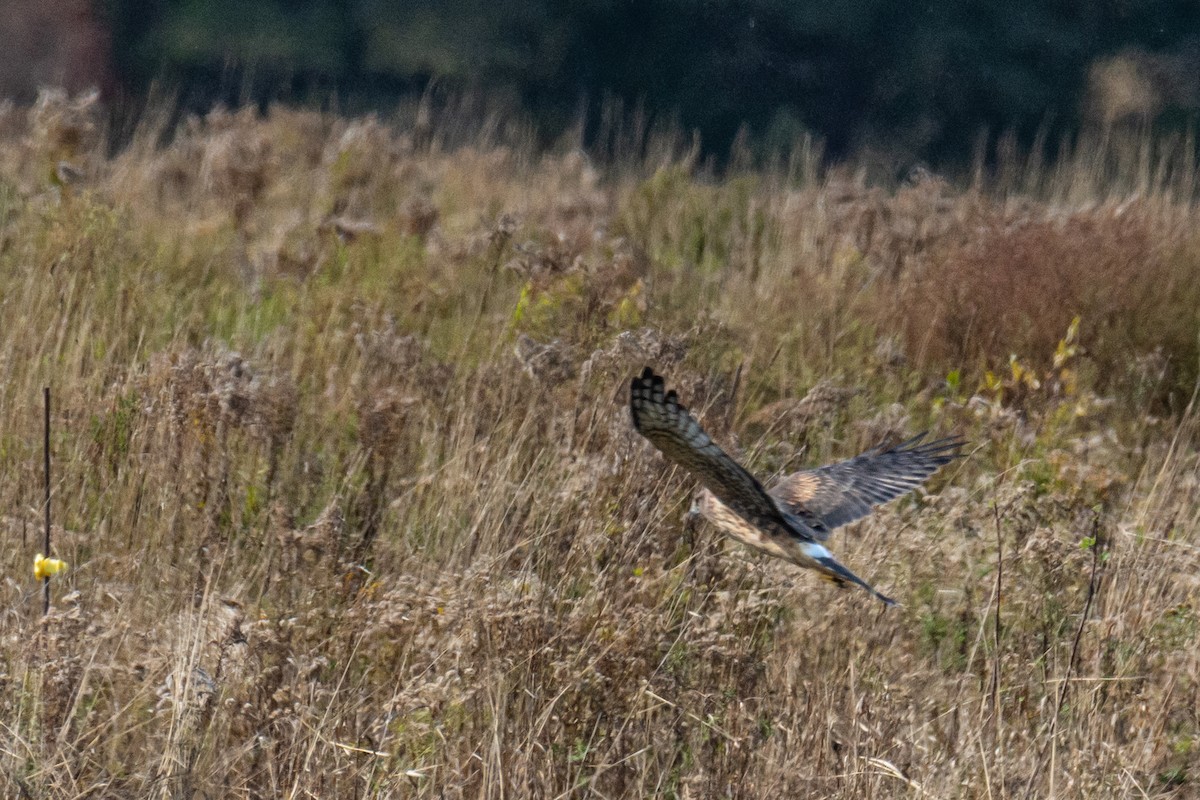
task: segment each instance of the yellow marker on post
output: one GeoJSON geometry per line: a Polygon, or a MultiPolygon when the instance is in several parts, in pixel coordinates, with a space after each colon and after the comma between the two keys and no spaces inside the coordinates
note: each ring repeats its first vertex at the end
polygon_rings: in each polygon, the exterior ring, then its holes
{"type": "Polygon", "coordinates": [[[55,558],[51,558],[45,557],[42,553],[38,553],[35,558],[33,567],[36,580],[43,580],[67,569],[69,565],[65,561],[55,558]]]}

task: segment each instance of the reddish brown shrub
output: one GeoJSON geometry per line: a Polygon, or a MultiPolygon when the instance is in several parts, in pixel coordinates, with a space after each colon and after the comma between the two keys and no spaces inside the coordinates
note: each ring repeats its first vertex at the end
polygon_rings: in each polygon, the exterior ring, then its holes
{"type": "Polygon", "coordinates": [[[1047,364],[1075,315],[1082,317],[1081,342],[1096,365],[1102,386],[1115,389],[1131,356],[1160,351],[1171,365],[1172,387],[1188,389],[1196,374],[1197,332],[1200,304],[1196,242],[1168,216],[1142,206],[1088,210],[1062,218],[992,223],[917,274],[902,292],[899,326],[911,352],[926,364],[944,363],[951,366],[1000,365],[1014,353],[1036,365],[1047,364]]]}

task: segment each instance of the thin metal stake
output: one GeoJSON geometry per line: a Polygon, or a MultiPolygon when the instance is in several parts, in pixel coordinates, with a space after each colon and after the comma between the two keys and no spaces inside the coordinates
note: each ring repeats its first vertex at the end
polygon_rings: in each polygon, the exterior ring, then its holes
{"type": "MultiPolygon", "coordinates": [[[[51,557],[51,505],[50,438],[50,387],[44,387],[44,542],[44,551],[46,559],[51,557]]],[[[50,578],[47,574],[43,579],[43,616],[48,615],[50,607],[50,578]]]]}

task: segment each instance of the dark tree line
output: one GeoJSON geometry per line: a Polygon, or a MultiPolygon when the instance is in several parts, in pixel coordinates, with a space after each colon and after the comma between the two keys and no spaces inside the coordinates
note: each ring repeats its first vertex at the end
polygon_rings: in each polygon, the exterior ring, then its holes
{"type": "Polygon", "coordinates": [[[744,123],[757,137],[788,136],[805,129],[823,136],[834,154],[866,146],[938,161],[963,157],[980,129],[1012,129],[1028,139],[1040,128],[1053,134],[1076,127],[1091,65],[1122,52],[1191,54],[1200,40],[1200,4],[1175,0],[1013,0],[1004,3],[952,0],[901,3],[883,0],[539,0],[106,0],[118,69],[134,91],[162,78],[197,105],[223,100],[283,98],[302,101],[335,95],[347,103],[373,103],[420,91],[435,77],[441,87],[508,93],[552,136],[608,97],[639,105],[652,114],[674,114],[685,128],[699,130],[708,148],[721,153],[744,123]]]}

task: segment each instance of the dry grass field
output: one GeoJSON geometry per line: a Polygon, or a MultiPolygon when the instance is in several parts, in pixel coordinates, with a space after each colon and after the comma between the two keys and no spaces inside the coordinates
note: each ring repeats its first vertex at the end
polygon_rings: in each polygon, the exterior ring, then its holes
{"type": "Polygon", "coordinates": [[[46,95],[35,109],[0,109],[0,504],[4,575],[0,623],[0,795],[16,798],[758,798],[1192,797],[1200,791],[1200,410],[1200,213],[1192,143],[1113,137],[1081,144],[1049,165],[1001,152],[973,181],[920,176],[888,189],[870,186],[851,165],[826,171],[806,148],[754,170],[739,153],[718,179],[679,138],[626,126],[596,164],[568,146],[539,153],[521,128],[498,117],[474,125],[400,111],[394,123],[286,110],[221,112],[138,130],[115,156],[88,100],[46,95]],[[720,443],[765,477],[925,430],[969,438],[967,454],[915,494],[836,534],[834,551],[902,606],[892,609],[681,522],[695,484],[632,431],[626,407],[629,377],[647,364],[664,373],[720,443]],[[30,567],[41,540],[41,387],[53,388],[54,550],[71,568],[55,579],[48,619],[30,567]]]}

